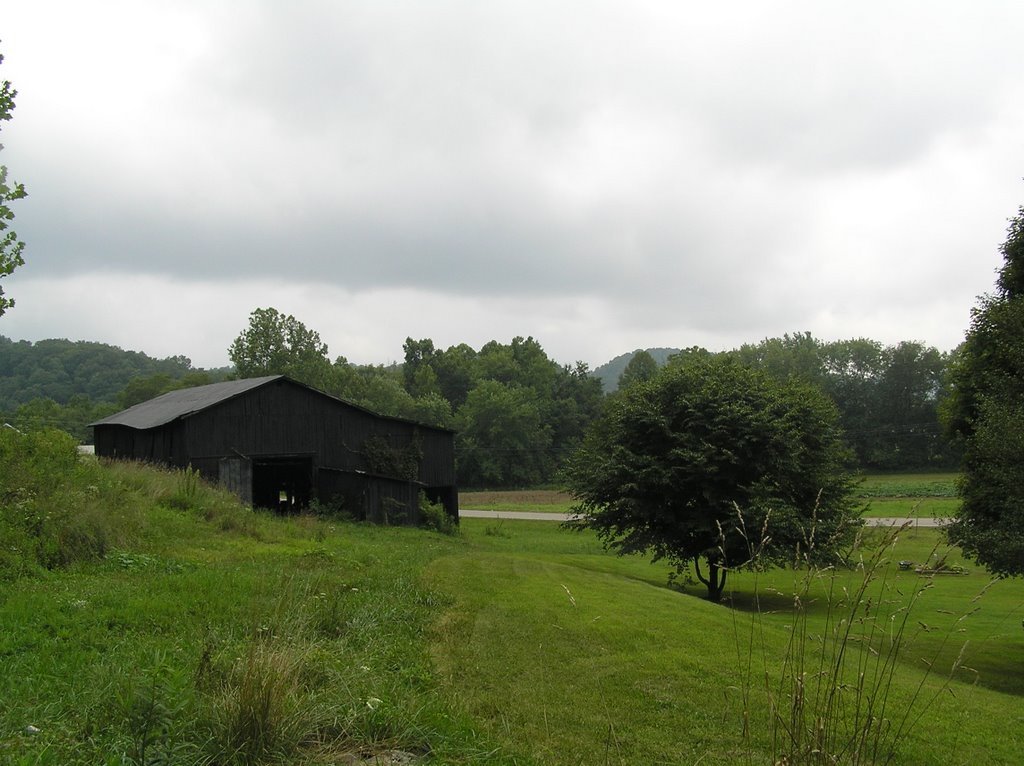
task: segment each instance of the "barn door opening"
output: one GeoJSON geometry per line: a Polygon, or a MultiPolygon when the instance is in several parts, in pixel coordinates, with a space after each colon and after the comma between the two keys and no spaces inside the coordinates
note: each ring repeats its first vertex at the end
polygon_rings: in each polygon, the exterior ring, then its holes
{"type": "Polygon", "coordinates": [[[253,458],[253,506],[270,509],[285,514],[297,513],[308,508],[312,497],[313,481],[313,457],[289,456],[290,457],[253,458]]]}

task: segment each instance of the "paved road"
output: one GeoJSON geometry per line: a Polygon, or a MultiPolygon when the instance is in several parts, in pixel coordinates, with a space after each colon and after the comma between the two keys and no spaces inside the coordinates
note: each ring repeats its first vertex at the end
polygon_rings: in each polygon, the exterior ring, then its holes
{"type": "Polygon", "coordinates": [[[948,523],[951,519],[941,518],[919,517],[913,517],[911,518],[865,518],[866,523],[873,526],[899,526],[908,523],[912,526],[921,527],[941,527],[948,523]]]}
{"type": "MultiPolygon", "coordinates": [[[[497,511],[489,511],[460,509],[460,518],[478,518],[524,520],[565,521],[571,518],[571,514],[536,512],[497,511]]],[[[865,518],[866,523],[873,526],[897,526],[909,522],[912,526],[923,527],[939,527],[946,523],[947,519],[924,517],[916,517],[912,518],[865,518]]]]}

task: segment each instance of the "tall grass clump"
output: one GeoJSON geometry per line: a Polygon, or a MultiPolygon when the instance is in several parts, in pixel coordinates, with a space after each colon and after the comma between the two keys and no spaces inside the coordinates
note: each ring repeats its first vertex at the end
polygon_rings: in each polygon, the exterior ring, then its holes
{"type": "Polygon", "coordinates": [[[181,510],[192,510],[200,507],[200,492],[201,482],[199,473],[189,465],[184,469],[175,472],[175,486],[173,491],[165,500],[166,504],[173,508],[181,510]]]}
{"type": "Polygon", "coordinates": [[[225,531],[237,531],[259,540],[266,521],[238,502],[230,493],[202,481],[198,473],[190,467],[183,470],[157,468],[134,463],[101,461],[78,453],[76,440],[65,432],[53,429],[23,433],[11,428],[0,428],[0,582],[9,582],[42,570],[52,570],[80,562],[103,559],[112,549],[129,547],[141,538],[149,524],[148,515],[156,505],[196,515],[225,531]]]}
{"type": "MultiPolygon", "coordinates": [[[[793,570],[797,573],[791,593],[763,592],[755,583],[750,626],[745,639],[737,629],[739,653],[745,667],[744,734],[750,744],[758,714],[752,702],[755,696],[767,699],[767,721],[773,762],[794,765],[859,764],[891,763],[897,756],[901,744],[962,666],[965,644],[946,672],[935,665],[955,636],[957,626],[970,612],[963,613],[947,629],[943,640],[932,644],[927,657],[909,658],[918,636],[936,629],[917,619],[922,599],[934,584],[934,576],[908,572],[900,579],[891,554],[901,534],[908,529],[906,525],[859,537],[848,568],[817,563],[813,530],[796,552],[793,570]],[[762,609],[764,602],[790,599],[788,637],[781,656],[769,652],[762,609]],[[909,688],[897,680],[902,668],[917,664],[921,677],[909,688]]],[[[767,524],[750,550],[754,560],[769,536],[767,524]]]]}
{"type": "Polygon", "coordinates": [[[275,754],[284,755],[296,752],[298,742],[305,730],[306,719],[301,710],[299,678],[303,665],[302,650],[282,642],[256,640],[249,643],[244,655],[236,659],[217,698],[213,748],[221,760],[232,763],[253,763],[275,754]]]}

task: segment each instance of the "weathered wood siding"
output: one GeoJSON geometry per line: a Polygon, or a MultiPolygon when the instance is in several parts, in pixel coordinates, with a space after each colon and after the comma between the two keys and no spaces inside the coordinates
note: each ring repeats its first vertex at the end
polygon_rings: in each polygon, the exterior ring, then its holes
{"type": "Polygon", "coordinates": [[[389,418],[384,418],[286,380],[279,380],[212,407],[182,421],[185,429],[184,449],[195,464],[197,459],[232,456],[257,457],[263,455],[314,454],[317,465],[336,469],[372,472],[373,466],[368,464],[364,445],[371,437],[383,438],[394,448],[400,449],[419,439],[423,455],[417,479],[428,486],[454,486],[454,438],[451,432],[389,418]]]}
{"type": "Polygon", "coordinates": [[[184,422],[177,421],[160,428],[144,430],[133,429],[125,426],[111,425],[94,428],[94,439],[97,456],[117,458],[125,458],[182,467],[188,465],[188,455],[185,440],[184,422]]]}
{"type": "Polygon", "coordinates": [[[281,378],[157,428],[141,430],[119,425],[98,425],[94,428],[97,454],[110,457],[126,457],[182,467],[190,465],[212,482],[231,475],[222,461],[290,456],[311,456],[313,495],[323,503],[341,494],[350,505],[359,504],[367,517],[386,516],[400,505],[407,516],[418,516],[417,496],[420,487],[435,499],[441,499],[451,515],[458,517],[453,432],[391,418],[382,417],[289,380],[281,378]],[[392,450],[417,452],[422,456],[415,476],[383,476],[381,468],[368,459],[367,442],[372,439],[392,450]]]}

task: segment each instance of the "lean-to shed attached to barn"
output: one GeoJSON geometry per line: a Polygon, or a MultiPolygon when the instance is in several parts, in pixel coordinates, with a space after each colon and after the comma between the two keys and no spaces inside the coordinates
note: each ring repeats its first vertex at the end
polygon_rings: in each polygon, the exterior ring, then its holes
{"type": "Polygon", "coordinates": [[[204,477],[227,487],[253,506],[292,511],[307,507],[314,498],[324,504],[339,504],[355,517],[390,523],[415,522],[419,514],[418,496],[422,490],[432,502],[441,502],[452,519],[458,518],[454,455],[454,432],[397,418],[381,416],[283,376],[270,376],[212,384],[169,392],[92,424],[97,456],[139,460],[183,468],[190,465],[204,477]]]}

